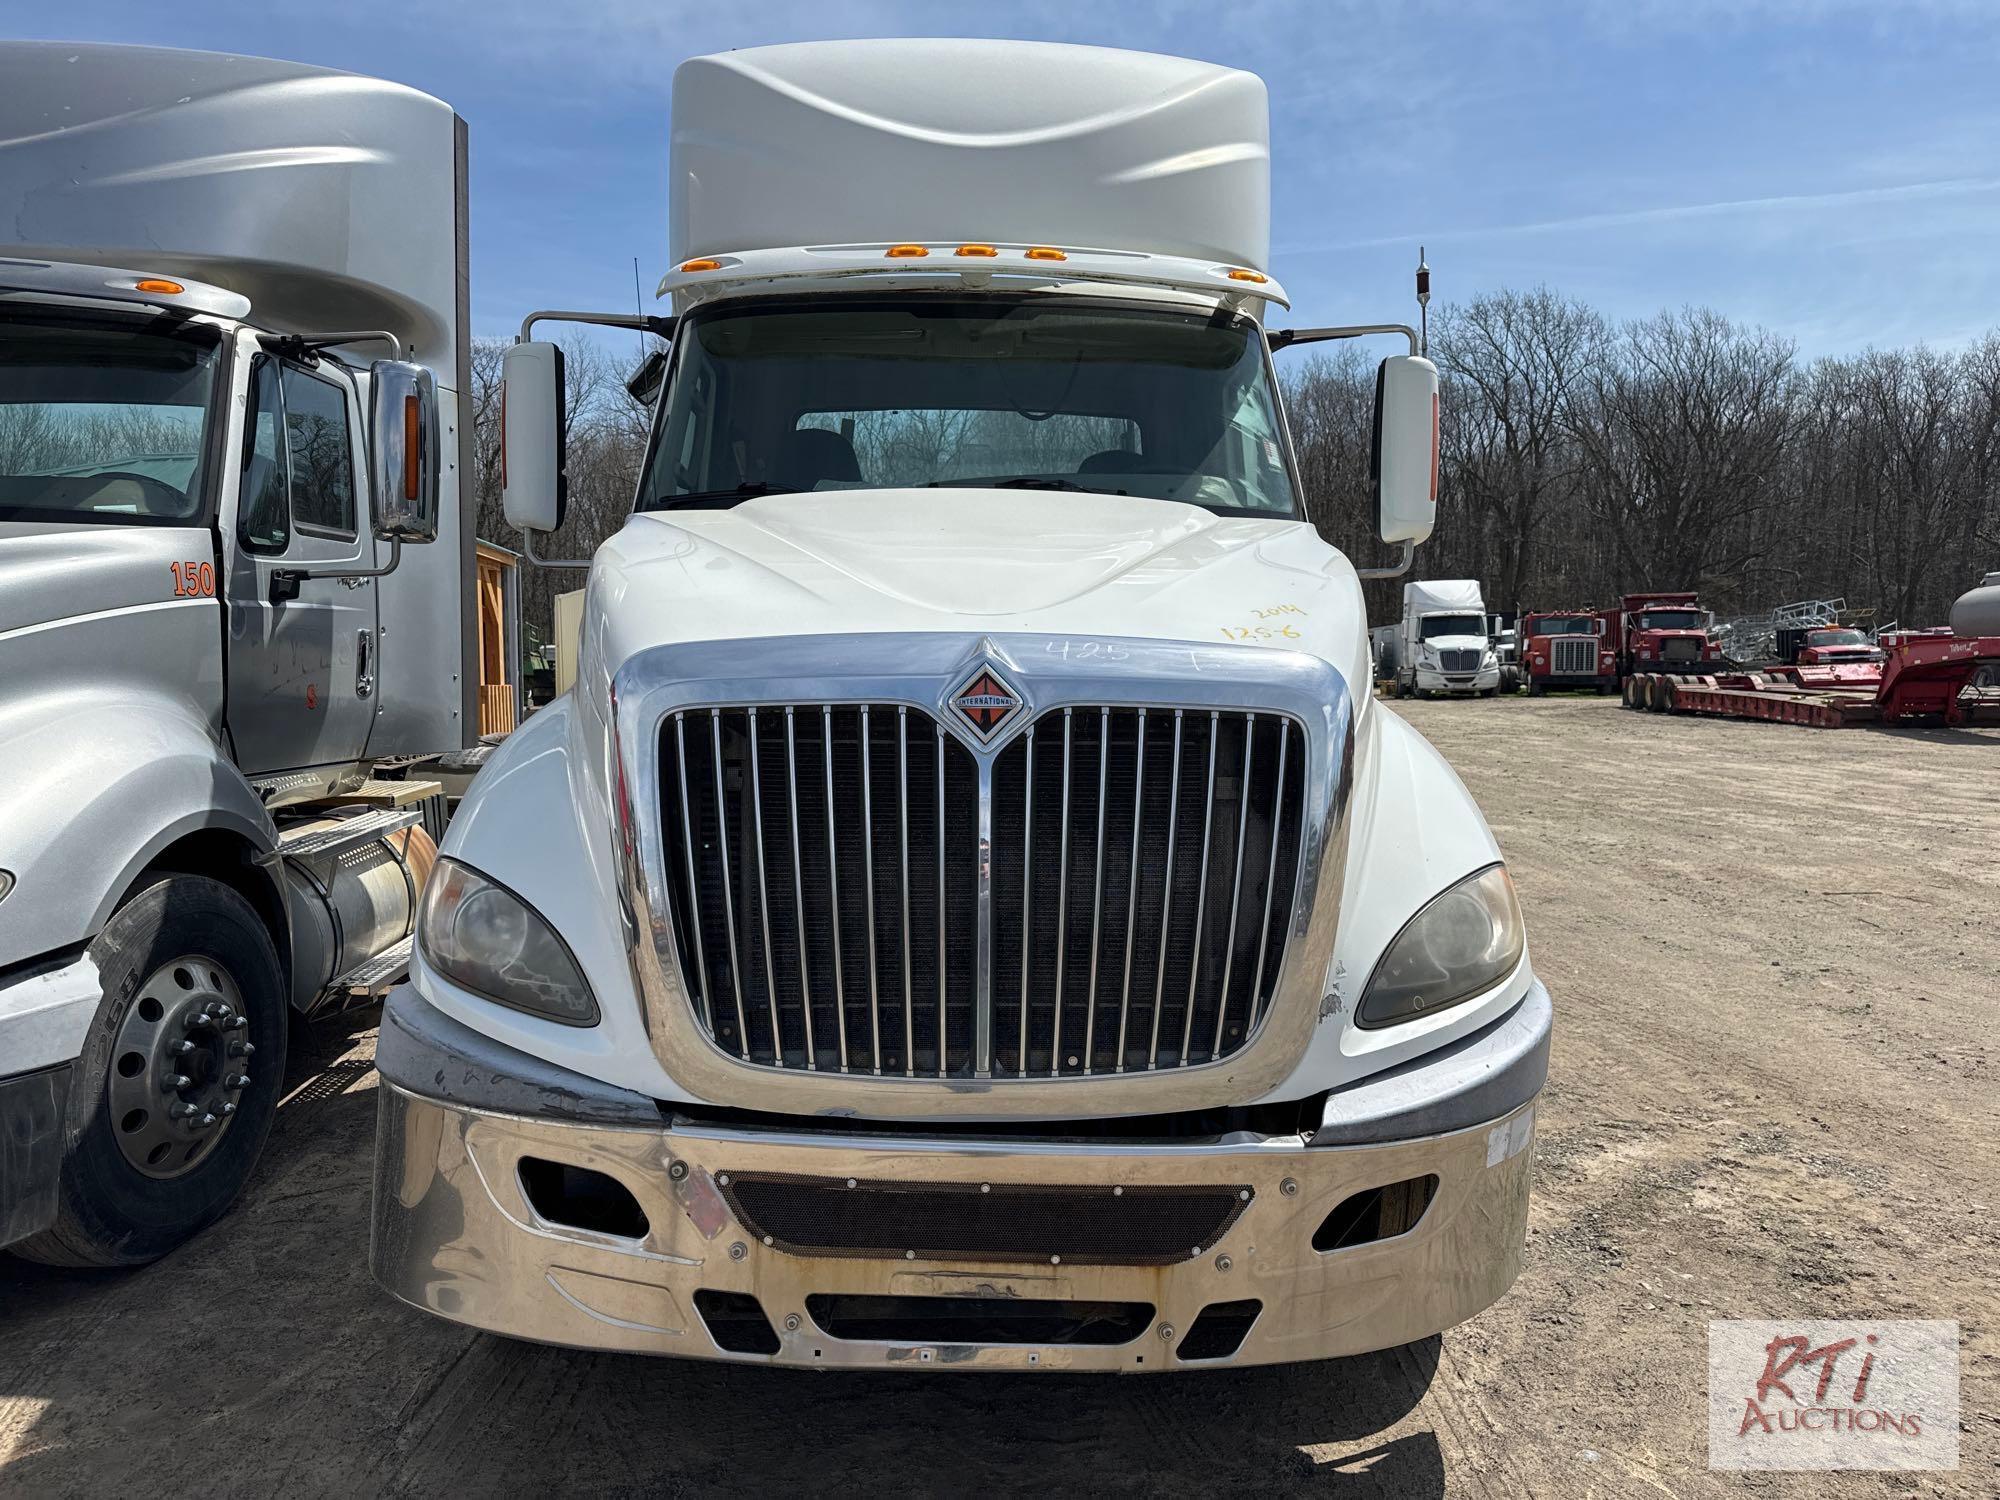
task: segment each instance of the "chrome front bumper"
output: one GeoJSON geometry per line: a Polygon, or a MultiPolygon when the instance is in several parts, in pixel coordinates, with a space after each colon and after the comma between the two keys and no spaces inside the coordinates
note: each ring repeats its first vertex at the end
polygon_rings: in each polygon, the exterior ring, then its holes
{"type": "Polygon", "coordinates": [[[1321,1359],[1399,1345],[1444,1330],[1494,1303],[1518,1273],[1528,1206],[1534,1101],[1469,1130],[1378,1145],[1314,1148],[1296,1137],[1245,1137],[1204,1144],[937,1140],[584,1121],[503,1113],[435,1100],[385,1079],[380,1095],[371,1259],[375,1276],[400,1300],[448,1319],[519,1338],[568,1346],[809,1367],[1035,1369],[1137,1372],[1321,1359]],[[734,1172],[923,1182],[1093,1186],[1246,1184],[1253,1196],[1221,1240],[1170,1265],[1034,1265],[803,1256],[766,1245],[731,1214],[717,1181],[734,1172]],[[975,1297],[1148,1304],[1154,1311],[1143,1332],[1118,1345],[866,1341],[831,1337],[815,1323],[808,1296],[831,1293],[903,1298],[975,1297]],[[519,1170],[525,1156],[607,1173],[634,1195],[649,1225],[643,1238],[624,1238],[553,1224],[530,1207],[519,1170]],[[1322,1254],[1310,1242],[1330,1210],[1358,1191],[1436,1173],[1437,1192],[1415,1227],[1391,1238],[1322,1254]],[[775,1354],[733,1353],[718,1345],[695,1306],[702,1290],[754,1296],[777,1338],[775,1354]],[[1233,1354],[1197,1362],[1181,1358],[1179,1342],[1208,1306],[1254,1299],[1263,1307],[1233,1354]]]}

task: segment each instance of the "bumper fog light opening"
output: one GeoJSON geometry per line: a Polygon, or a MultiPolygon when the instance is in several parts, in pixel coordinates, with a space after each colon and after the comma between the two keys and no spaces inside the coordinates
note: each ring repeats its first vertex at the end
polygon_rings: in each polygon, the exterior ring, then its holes
{"type": "Polygon", "coordinates": [[[648,1218],[632,1193],[610,1175],[587,1168],[526,1155],[517,1164],[521,1191],[535,1213],[549,1224],[633,1240],[644,1240],[650,1229],[648,1218]]]}
{"type": "Polygon", "coordinates": [[[1361,1191],[1341,1201],[1324,1219],[1311,1240],[1314,1250],[1325,1253],[1352,1248],[1401,1235],[1417,1227],[1434,1198],[1440,1181],[1435,1173],[1361,1191]]]}

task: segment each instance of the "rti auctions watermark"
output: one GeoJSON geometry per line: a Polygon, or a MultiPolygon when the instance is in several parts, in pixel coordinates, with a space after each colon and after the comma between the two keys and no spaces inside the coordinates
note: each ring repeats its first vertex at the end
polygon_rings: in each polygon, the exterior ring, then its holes
{"type": "Polygon", "coordinates": [[[1734,1470],[1938,1470],[1958,1467],[1960,1392],[1957,1322],[1925,1320],[1896,1321],[1819,1319],[1790,1322],[1716,1320],[1709,1324],[1709,1456],[1711,1468],[1734,1470]]]}

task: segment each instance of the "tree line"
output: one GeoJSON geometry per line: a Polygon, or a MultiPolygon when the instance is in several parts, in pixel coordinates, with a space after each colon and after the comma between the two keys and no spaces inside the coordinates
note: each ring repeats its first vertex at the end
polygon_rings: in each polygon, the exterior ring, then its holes
{"type": "MultiPolygon", "coordinates": [[[[1444,385],[1438,533],[1418,554],[1417,576],[1479,578],[1492,609],[1598,606],[1637,589],[1694,589],[1722,615],[1759,613],[1788,600],[1838,597],[1882,623],[1941,624],[1952,600],[2000,563],[2000,330],[1955,353],[1921,346],[1802,361],[1792,341],[1697,307],[1615,324],[1584,304],[1543,289],[1493,294],[1445,309],[1434,321],[1429,346],[1444,385]]],[[[1373,362],[1349,345],[1326,354],[1309,345],[1306,359],[1282,375],[1315,525],[1358,561],[1377,558],[1365,496],[1374,383],[1373,362]]],[[[1372,584],[1371,614],[1392,618],[1400,583],[1372,584]]]]}
{"type": "MultiPolygon", "coordinates": [[[[1496,293],[1440,310],[1429,339],[1444,385],[1439,518],[1411,576],[1479,578],[1494,610],[1600,605],[1636,589],[1695,589],[1721,615],[1757,613],[1791,599],[1839,597],[1884,623],[1939,624],[1954,598],[2000,564],[2000,330],[1953,353],[1921,346],[1802,361],[1792,341],[1696,307],[1617,324],[1575,299],[1542,289],[1496,293]]],[[[1360,565],[1385,561],[1367,504],[1375,362],[1354,345],[1319,345],[1276,355],[1313,524],[1360,565]]],[[[542,555],[585,558],[627,519],[644,453],[649,413],[624,390],[626,356],[615,346],[578,340],[567,348],[570,504],[563,529],[536,545],[542,555]]],[[[478,535],[518,549],[500,509],[498,395],[502,341],[474,344],[471,399],[476,425],[478,535]]],[[[582,573],[523,569],[524,621],[545,640],[555,593],[582,586],[582,573]]],[[[1392,619],[1399,609],[1400,581],[1368,584],[1372,618],[1392,619]]]]}

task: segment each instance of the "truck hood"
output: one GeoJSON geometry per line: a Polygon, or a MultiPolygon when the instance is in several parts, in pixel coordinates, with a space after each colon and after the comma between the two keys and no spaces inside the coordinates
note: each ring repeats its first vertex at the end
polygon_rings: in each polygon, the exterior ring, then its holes
{"type": "Polygon", "coordinates": [[[1224,516],[1177,502],[1065,492],[919,489],[820,492],[755,498],[730,509],[639,513],[597,555],[585,612],[579,681],[603,683],[629,655],[658,644],[723,638],[905,631],[1027,632],[1082,637],[1146,637],[1310,652],[1337,666],[1353,683],[1366,683],[1365,615],[1353,568],[1306,524],[1224,516]]]}

